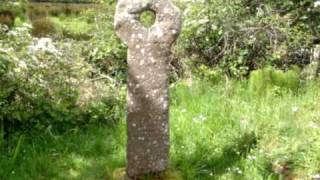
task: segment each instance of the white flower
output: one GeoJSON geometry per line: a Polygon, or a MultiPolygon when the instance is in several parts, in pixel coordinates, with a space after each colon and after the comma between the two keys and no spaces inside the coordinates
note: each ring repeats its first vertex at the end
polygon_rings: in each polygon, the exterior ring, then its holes
{"type": "Polygon", "coordinates": [[[26,69],[27,68],[27,64],[23,61],[19,61],[18,66],[19,68],[26,69]]]}
{"type": "Polygon", "coordinates": [[[240,174],[242,174],[243,173],[241,169],[237,167],[234,169],[235,173],[240,174]]]}
{"type": "Polygon", "coordinates": [[[0,48],[0,52],[7,53],[14,50],[12,49],[14,48],[0,48]]]}
{"type": "Polygon", "coordinates": [[[32,27],[32,25],[28,23],[24,23],[23,22],[22,27],[28,28],[26,29],[31,29],[32,27]]]}
{"type": "Polygon", "coordinates": [[[293,107],[292,108],[292,112],[295,113],[299,111],[299,107],[295,106],[293,107]]]}
{"type": "Polygon", "coordinates": [[[320,0],[318,0],[314,3],[314,7],[316,7],[320,6],[320,0]]]}
{"type": "Polygon", "coordinates": [[[204,115],[200,114],[199,116],[193,118],[192,120],[195,122],[202,122],[206,120],[207,119],[204,115]]]}
{"type": "Polygon", "coordinates": [[[309,125],[310,128],[314,129],[318,129],[319,127],[319,125],[313,122],[310,122],[309,125]]]}
{"type": "Polygon", "coordinates": [[[58,55],[62,54],[56,49],[56,48],[53,43],[52,39],[50,38],[41,38],[39,39],[35,39],[35,42],[31,45],[30,45],[28,50],[31,54],[37,51],[49,52],[50,53],[58,55]]]}
{"type": "Polygon", "coordinates": [[[248,159],[254,161],[252,160],[256,160],[256,156],[254,156],[248,155],[247,157],[248,159]]]}
{"type": "Polygon", "coordinates": [[[18,2],[13,2],[12,4],[15,6],[19,6],[21,4],[18,2]]]}
{"type": "Polygon", "coordinates": [[[205,24],[209,22],[209,20],[207,19],[201,19],[197,22],[200,24],[205,24]]]}
{"type": "Polygon", "coordinates": [[[21,71],[21,69],[19,68],[14,68],[13,71],[17,73],[20,73],[21,71]]]}
{"type": "Polygon", "coordinates": [[[311,178],[316,180],[320,180],[320,174],[315,174],[311,176],[311,178]]]}
{"type": "Polygon", "coordinates": [[[17,36],[19,34],[15,31],[9,31],[7,34],[10,36],[17,36]]]}

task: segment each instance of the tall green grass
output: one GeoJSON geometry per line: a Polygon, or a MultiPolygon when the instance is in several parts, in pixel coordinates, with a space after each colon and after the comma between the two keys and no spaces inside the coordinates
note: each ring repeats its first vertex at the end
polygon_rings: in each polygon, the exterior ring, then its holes
{"type": "Polygon", "coordinates": [[[250,77],[249,84],[251,92],[252,93],[257,95],[261,95],[269,93],[273,93],[275,91],[279,90],[283,92],[291,91],[292,92],[297,92],[300,86],[300,70],[299,68],[295,68],[287,71],[277,70],[271,67],[266,67],[268,68],[261,69],[254,71],[251,72],[250,77]]]}
{"type": "MultiPolygon", "coordinates": [[[[289,178],[300,179],[311,179],[313,175],[320,173],[320,92],[319,83],[310,84],[306,87],[301,87],[297,93],[285,90],[281,95],[273,94],[257,96],[253,95],[248,82],[221,82],[214,85],[199,81],[181,81],[171,86],[171,108],[170,112],[171,130],[171,163],[170,168],[181,172],[185,180],[239,179],[272,180],[289,178]]],[[[48,133],[40,135],[38,134],[26,133],[20,143],[19,153],[15,153],[15,148],[19,142],[19,137],[13,143],[13,147],[0,157],[0,179],[100,179],[111,179],[114,171],[125,166],[125,153],[126,131],[124,116],[122,121],[112,127],[103,125],[94,125],[82,130],[75,129],[63,134],[48,133]],[[9,169],[5,163],[12,162],[12,158],[16,158],[13,169],[9,169]]]]}

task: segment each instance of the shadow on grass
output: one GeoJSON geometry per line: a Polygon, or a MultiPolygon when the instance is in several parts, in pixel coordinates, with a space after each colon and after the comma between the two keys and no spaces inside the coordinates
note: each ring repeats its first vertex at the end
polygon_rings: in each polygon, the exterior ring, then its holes
{"type": "MultiPolygon", "coordinates": [[[[199,143],[196,150],[191,154],[187,155],[186,157],[182,157],[183,165],[179,163],[179,161],[176,165],[179,169],[181,165],[183,166],[186,165],[190,168],[195,169],[194,175],[196,179],[218,179],[222,175],[227,172],[227,169],[235,166],[241,159],[245,158],[251,150],[255,148],[258,142],[257,136],[253,133],[248,133],[234,139],[231,144],[225,146],[222,150],[218,155],[213,154],[209,148],[203,143],[199,143]]],[[[190,174],[188,175],[185,174],[185,179],[190,179],[190,174]]]]}
{"type": "Polygon", "coordinates": [[[22,179],[84,179],[88,180],[101,179],[110,179],[113,170],[124,165],[124,151],[125,135],[123,125],[120,125],[113,127],[102,125],[97,125],[80,130],[75,129],[61,135],[55,136],[48,133],[40,134],[36,136],[25,135],[25,139],[21,144],[20,149],[18,154],[13,151],[8,151],[0,160],[0,179],[4,178],[9,180],[22,179]],[[12,162],[12,157],[16,160],[7,168],[8,163],[12,162]]]}

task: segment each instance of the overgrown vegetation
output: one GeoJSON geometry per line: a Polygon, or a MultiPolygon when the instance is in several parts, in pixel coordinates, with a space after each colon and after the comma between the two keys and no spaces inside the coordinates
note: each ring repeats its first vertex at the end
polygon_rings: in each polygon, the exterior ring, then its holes
{"type": "MultiPolygon", "coordinates": [[[[171,168],[180,171],[185,179],[309,179],[320,176],[319,151],[319,84],[318,75],[320,68],[319,61],[313,57],[320,34],[320,2],[311,0],[286,0],[282,1],[252,0],[174,0],[182,11],[184,20],[181,34],[172,51],[172,60],[170,64],[171,106],[171,168]]],[[[125,167],[125,139],[126,47],[116,36],[113,25],[115,1],[78,1],[54,0],[49,2],[5,1],[0,4],[0,167],[0,179],[111,179],[114,170],[125,167]]],[[[151,12],[141,15],[141,21],[147,26],[151,26],[155,18],[151,12]]]]}
{"type": "MultiPolygon", "coordinates": [[[[320,92],[318,83],[302,88],[298,94],[288,92],[282,95],[277,92],[270,93],[266,96],[254,96],[246,82],[229,82],[221,81],[213,85],[195,80],[191,84],[187,81],[182,81],[171,85],[171,168],[178,170],[183,174],[184,179],[271,179],[278,179],[282,177],[301,179],[310,179],[319,173],[319,153],[320,149],[319,134],[319,105],[320,92]]],[[[121,115],[121,122],[109,128],[103,125],[93,125],[83,129],[70,129],[63,134],[46,132],[36,136],[29,136],[28,133],[22,135],[22,141],[17,135],[12,141],[12,145],[6,155],[1,154],[0,163],[0,177],[5,177],[11,179],[36,179],[40,178],[49,179],[112,179],[114,170],[125,166],[125,152],[126,132],[124,115],[121,115]],[[20,142],[20,150],[16,145],[20,142]]]]}
{"type": "Polygon", "coordinates": [[[230,76],[237,77],[245,77],[249,75],[250,71],[268,66],[272,66],[286,70],[295,65],[302,67],[310,63],[310,58],[313,46],[312,41],[312,36],[319,36],[319,23],[314,22],[320,22],[319,9],[314,5],[314,1],[264,1],[244,0],[228,1],[218,0],[210,1],[181,3],[185,6],[184,17],[184,29],[177,46],[177,50],[179,57],[192,58],[193,63],[197,67],[202,64],[212,67],[217,66],[230,76]]]}

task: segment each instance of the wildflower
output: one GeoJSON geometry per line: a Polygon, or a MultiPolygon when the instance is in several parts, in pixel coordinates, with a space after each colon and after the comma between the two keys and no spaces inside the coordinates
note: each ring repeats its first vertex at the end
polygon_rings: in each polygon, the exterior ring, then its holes
{"type": "Polygon", "coordinates": [[[23,61],[19,61],[18,66],[19,68],[26,69],[27,68],[27,64],[23,61]]]}
{"type": "Polygon", "coordinates": [[[21,72],[21,68],[14,68],[13,71],[17,73],[20,73],[21,72]]]}
{"type": "Polygon", "coordinates": [[[0,48],[0,52],[5,53],[10,53],[8,52],[13,51],[13,48],[7,48],[3,49],[5,48],[0,48]]]}
{"type": "Polygon", "coordinates": [[[309,125],[310,128],[314,129],[318,129],[319,127],[319,125],[314,122],[310,122],[309,125]]]}
{"type": "Polygon", "coordinates": [[[193,118],[192,120],[195,122],[202,122],[206,120],[207,119],[204,115],[200,114],[199,116],[193,118]]]}
{"type": "Polygon", "coordinates": [[[209,20],[207,19],[201,19],[197,22],[200,24],[205,24],[209,22],[209,20]]]}
{"type": "Polygon", "coordinates": [[[18,2],[13,2],[12,5],[15,6],[20,6],[20,3],[18,2]]]}
{"type": "Polygon", "coordinates": [[[205,116],[201,114],[199,117],[200,122],[201,121],[205,121],[206,119],[206,117],[205,116]]]}
{"type": "Polygon", "coordinates": [[[311,176],[311,178],[316,180],[320,180],[320,174],[315,174],[311,176]]]}
{"type": "Polygon", "coordinates": [[[298,112],[299,108],[300,107],[295,106],[293,107],[292,108],[292,112],[294,113],[298,112]]]}
{"type": "Polygon", "coordinates": [[[28,23],[23,23],[22,26],[23,27],[30,29],[32,28],[32,25],[28,23]]]}
{"type": "Polygon", "coordinates": [[[256,156],[254,156],[248,155],[248,159],[253,161],[256,160],[256,156]]]}
{"type": "Polygon", "coordinates": [[[234,169],[235,173],[240,174],[242,174],[243,173],[241,169],[237,167],[234,169]]]}
{"type": "Polygon", "coordinates": [[[8,34],[10,36],[17,36],[19,34],[15,31],[9,31],[8,34]]]}
{"type": "Polygon", "coordinates": [[[39,39],[35,39],[35,40],[34,44],[30,45],[29,48],[29,53],[31,53],[31,54],[37,51],[41,51],[46,52],[53,54],[59,55],[61,54],[56,48],[53,43],[52,39],[50,38],[41,38],[39,39]]]}
{"type": "Polygon", "coordinates": [[[240,120],[240,124],[244,126],[246,126],[250,123],[249,122],[247,119],[243,118],[241,119],[240,120]]]}

